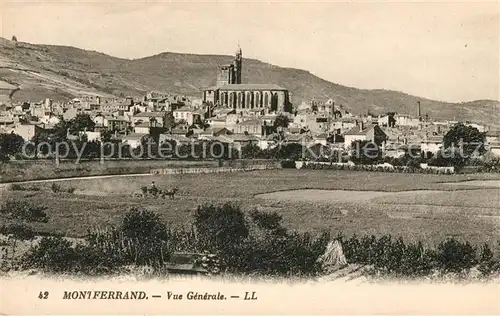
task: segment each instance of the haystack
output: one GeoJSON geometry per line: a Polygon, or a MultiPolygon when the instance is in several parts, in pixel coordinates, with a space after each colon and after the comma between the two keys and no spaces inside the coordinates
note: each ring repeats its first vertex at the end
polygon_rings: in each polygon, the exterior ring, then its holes
{"type": "Polygon", "coordinates": [[[336,270],[341,268],[347,265],[347,261],[343,252],[342,246],[338,240],[335,240],[330,242],[327,246],[324,254],[318,258],[318,262],[322,264],[324,270],[329,271],[336,270]]]}

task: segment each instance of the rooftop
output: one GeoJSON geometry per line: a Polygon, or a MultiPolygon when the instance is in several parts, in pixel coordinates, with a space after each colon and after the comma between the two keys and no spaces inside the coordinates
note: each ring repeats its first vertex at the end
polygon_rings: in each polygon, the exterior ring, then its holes
{"type": "Polygon", "coordinates": [[[262,125],[262,122],[258,119],[250,119],[252,120],[247,120],[239,123],[238,125],[262,125]]]}
{"type": "Polygon", "coordinates": [[[186,105],[184,106],[182,106],[182,107],[175,110],[173,111],[176,112],[193,112],[196,110],[190,106],[186,105]]]}
{"type": "Polygon", "coordinates": [[[365,128],[362,130],[361,131],[360,126],[355,126],[347,132],[346,133],[345,135],[364,135],[370,130],[375,127],[374,126],[374,125],[369,124],[365,124],[365,128]]]}
{"type": "Polygon", "coordinates": [[[164,112],[139,112],[141,113],[137,113],[134,117],[162,117],[166,115],[166,113],[164,112]]]}
{"type": "Polygon", "coordinates": [[[275,84],[227,84],[222,86],[218,89],[223,90],[232,91],[251,90],[288,90],[284,88],[275,84]]]}
{"type": "Polygon", "coordinates": [[[140,140],[145,137],[149,135],[145,133],[132,133],[127,135],[122,139],[127,140],[140,140]]]}
{"type": "Polygon", "coordinates": [[[148,122],[141,122],[143,123],[135,124],[134,128],[135,127],[148,127],[149,129],[150,125],[148,122]]]}
{"type": "Polygon", "coordinates": [[[259,138],[255,136],[251,135],[239,134],[235,134],[227,136],[235,141],[254,141],[259,140],[259,138]]]}

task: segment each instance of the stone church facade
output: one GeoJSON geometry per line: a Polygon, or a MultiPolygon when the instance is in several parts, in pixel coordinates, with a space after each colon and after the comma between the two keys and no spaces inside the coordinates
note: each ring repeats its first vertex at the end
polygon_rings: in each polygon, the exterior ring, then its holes
{"type": "Polygon", "coordinates": [[[291,106],[288,90],[275,84],[241,84],[242,60],[242,52],[240,47],[236,53],[234,62],[232,64],[219,66],[217,76],[217,86],[204,89],[202,98],[204,102],[214,105],[219,108],[230,108],[236,110],[237,113],[256,111],[266,113],[272,113],[291,112],[291,106]]]}

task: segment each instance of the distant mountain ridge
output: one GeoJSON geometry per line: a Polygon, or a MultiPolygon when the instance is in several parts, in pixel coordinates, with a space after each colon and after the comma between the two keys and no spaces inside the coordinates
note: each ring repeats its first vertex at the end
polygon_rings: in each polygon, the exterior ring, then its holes
{"type": "MultiPolygon", "coordinates": [[[[217,65],[231,62],[234,56],[220,55],[202,55],[166,52],[151,56],[137,59],[128,59],[113,57],[102,53],[67,46],[37,45],[22,42],[16,43],[0,38],[0,79],[20,86],[21,90],[14,95],[14,99],[24,99],[38,100],[48,97],[57,100],[67,100],[83,93],[91,93],[106,96],[142,96],[147,91],[160,91],[196,97],[201,97],[201,89],[215,84],[217,65]]],[[[464,120],[475,121],[490,125],[497,125],[500,120],[500,102],[495,100],[479,100],[461,103],[453,103],[431,100],[410,95],[401,92],[381,89],[369,90],[343,86],[320,78],[305,70],[280,67],[254,59],[244,59],[242,78],[243,83],[274,83],[289,89],[293,105],[297,106],[303,101],[332,99],[346,110],[356,114],[382,114],[390,111],[415,115],[417,101],[421,101],[422,114],[427,114],[432,118],[440,120],[464,120]]]]}

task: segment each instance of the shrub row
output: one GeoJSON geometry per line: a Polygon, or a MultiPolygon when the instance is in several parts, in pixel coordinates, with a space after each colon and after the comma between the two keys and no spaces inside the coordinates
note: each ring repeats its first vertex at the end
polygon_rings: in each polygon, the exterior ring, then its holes
{"type": "Polygon", "coordinates": [[[373,236],[365,236],[360,238],[355,235],[348,239],[338,235],[348,262],[369,265],[373,266],[373,271],[379,275],[387,275],[399,277],[424,277],[429,276],[437,272],[441,274],[454,273],[462,274],[477,266],[480,272],[487,276],[494,272],[500,272],[500,262],[494,259],[492,251],[486,243],[480,250],[466,242],[461,242],[453,238],[448,239],[440,243],[436,249],[425,249],[421,242],[413,243],[406,243],[400,238],[394,240],[388,235],[377,238],[373,236]]]}
{"type": "MultiPolygon", "coordinates": [[[[245,214],[234,204],[199,206],[195,213],[193,227],[172,228],[162,222],[157,214],[146,210],[132,209],[126,213],[121,225],[104,230],[95,229],[89,232],[83,243],[72,243],[60,237],[43,238],[39,244],[31,248],[20,260],[19,265],[23,268],[34,268],[49,272],[96,274],[119,272],[126,266],[148,266],[160,272],[176,251],[214,254],[210,261],[216,262],[216,271],[239,275],[298,276],[308,276],[320,274],[324,270],[318,259],[324,252],[331,237],[326,233],[319,236],[291,231],[282,226],[280,214],[255,211],[245,214]]],[[[400,238],[395,240],[389,235],[378,238],[371,236],[345,238],[341,234],[337,238],[341,244],[348,262],[371,266],[374,273],[381,275],[412,278],[429,276],[438,273],[465,273],[475,266],[485,276],[500,272],[500,263],[486,244],[480,249],[454,239],[449,239],[439,244],[436,249],[425,248],[421,243],[406,243],[400,238]]]]}
{"type": "Polygon", "coordinates": [[[330,164],[309,162],[306,164],[304,164],[302,168],[308,169],[323,170],[340,170],[363,171],[381,172],[396,173],[411,173],[434,174],[442,174],[449,175],[454,173],[449,169],[419,168],[415,167],[401,166],[395,166],[391,167],[387,166],[371,165],[352,165],[330,164]]]}

